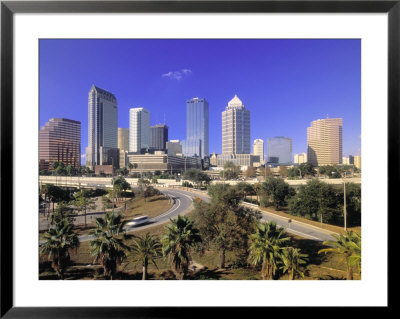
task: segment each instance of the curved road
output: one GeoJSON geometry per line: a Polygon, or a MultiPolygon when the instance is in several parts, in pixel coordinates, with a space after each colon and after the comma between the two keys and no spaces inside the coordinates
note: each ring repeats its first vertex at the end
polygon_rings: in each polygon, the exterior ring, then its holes
{"type": "MultiPolygon", "coordinates": [[[[173,206],[167,211],[151,219],[149,223],[141,226],[131,227],[127,227],[127,232],[132,232],[148,228],[168,222],[170,218],[174,218],[178,215],[183,215],[189,213],[193,208],[192,202],[194,198],[198,197],[207,202],[210,201],[209,196],[204,192],[193,192],[176,189],[161,189],[162,193],[171,198],[174,202],[173,206]]],[[[312,226],[294,220],[289,224],[287,218],[263,211],[259,210],[256,205],[243,204],[246,206],[259,211],[262,215],[262,220],[269,221],[276,220],[277,225],[286,229],[286,231],[295,235],[317,241],[334,240],[334,238],[330,235],[333,233],[314,226],[312,226]]],[[[89,235],[83,235],[78,237],[81,242],[89,240],[93,237],[89,235]]]]}
{"type": "MultiPolygon", "coordinates": [[[[332,232],[317,227],[293,220],[291,223],[288,223],[288,218],[282,217],[278,215],[260,210],[257,205],[243,204],[245,206],[249,207],[258,211],[262,214],[262,220],[266,221],[270,221],[274,220],[278,226],[285,228],[287,232],[309,239],[319,241],[336,240],[331,236],[332,232]]],[[[199,197],[205,201],[209,201],[209,196],[205,192],[197,193],[199,192],[194,193],[186,191],[180,190],[174,190],[174,191],[183,195],[189,196],[193,198],[195,197],[199,197]]]]}
{"type": "MultiPolygon", "coordinates": [[[[184,215],[192,210],[192,199],[197,196],[193,196],[191,193],[178,190],[173,190],[169,189],[165,190],[161,189],[160,191],[172,199],[174,202],[173,206],[165,212],[151,219],[149,223],[139,226],[132,227],[127,227],[126,231],[129,233],[132,232],[152,227],[169,221],[170,218],[173,218],[180,214],[180,215],[184,215]]],[[[93,236],[87,235],[79,236],[79,241],[82,242],[87,241],[93,238],[93,236]]]]}

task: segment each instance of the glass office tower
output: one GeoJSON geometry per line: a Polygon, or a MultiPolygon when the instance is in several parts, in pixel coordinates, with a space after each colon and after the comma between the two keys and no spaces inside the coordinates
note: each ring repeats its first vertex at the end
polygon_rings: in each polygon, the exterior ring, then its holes
{"type": "Polygon", "coordinates": [[[183,147],[183,151],[184,155],[189,156],[198,156],[202,158],[209,155],[209,105],[205,98],[195,98],[187,100],[186,105],[186,140],[182,141],[183,147]]]}
{"type": "Polygon", "coordinates": [[[88,102],[88,145],[86,149],[86,166],[92,168],[97,165],[112,164],[103,162],[102,158],[106,150],[117,149],[118,145],[118,110],[116,97],[111,93],[97,87],[93,85],[89,91],[88,102]],[[103,155],[100,154],[100,148],[102,148],[103,155]]]}
{"type": "Polygon", "coordinates": [[[267,141],[267,159],[268,163],[283,164],[287,164],[292,163],[292,139],[285,137],[280,136],[276,137],[270,138],[267,141]]]}

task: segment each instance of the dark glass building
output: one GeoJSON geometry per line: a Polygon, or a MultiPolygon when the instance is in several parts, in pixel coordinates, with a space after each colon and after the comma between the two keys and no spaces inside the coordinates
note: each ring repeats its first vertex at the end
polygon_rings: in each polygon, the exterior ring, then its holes
{"type": "Polygon", "coordinates": [[[39,166],[40,170],[52,170],[52,162],[63,162],[66,166],[71,165],[77,169],[80,167],[81,146],[81,122],[73,120],[61,118],[52,118],[40,129],[39,136],[39,166]]]}
{"type": "Polygon", "coordinates": [[[182,141],[183,151],[184,155],[189,156],[198,156],[202,158],[209,155],[209,104],[205,98],[194,98],[186,101],[186,140],[182,141]]]}
{"type": "Polygon", "coordinates": [[[168,140],[168,126],[163,124],[158,124],[160,125],[155,125],[150,127],[150,145],[149,145],[151,150],[166,150],[166,144],[168,140]]]}

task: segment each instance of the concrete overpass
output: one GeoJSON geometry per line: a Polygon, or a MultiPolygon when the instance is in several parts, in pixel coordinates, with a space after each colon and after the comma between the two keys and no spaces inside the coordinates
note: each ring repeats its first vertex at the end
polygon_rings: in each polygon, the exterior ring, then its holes
{"type": "MultiPolygon", "coordinates": [[[[111,177],[74,177],[66,176],[39,176],[39,181],[40,185],[45,184],[52,184],[60,186],[94,188],[112,188],[111,177]]],[[[182,184],[182,181],[178,182],[174,179],[158,179],[158,183],[157,186],[165,187],[174,186],[178,186],[182,184]]],[[[306,184],[311,179],[292,180],[284,179],[288,184],[294,187],[306,184]]],[[[334,179],[320,178],[321,181],[330,184],[339,185],[343,184],[343,179],[334,179]]],[[[350,182],[358,184],[361,184],[361,178],[359,177],[345,178],[346,182],[350,182]]],[[[125,178],[128,183],[133,187],[137,185],[138,181],[138,178],[125,178]]],[[[243,181],[232,180],[230,181],[225,181],[225,184],[235,185],[243,181]]],[[[254,184],[259,182],[257,179],[244,181],[250,184],[254,184]]],[[[222,183],[222,180],[213,180],[210,184],[222,183]]]]}

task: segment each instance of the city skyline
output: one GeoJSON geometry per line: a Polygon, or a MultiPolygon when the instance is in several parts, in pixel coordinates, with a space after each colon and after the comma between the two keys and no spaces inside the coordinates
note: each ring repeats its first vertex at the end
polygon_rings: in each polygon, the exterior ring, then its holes
{"type": "Polygon", "coordinates": [[[209,103],[210,121],[210,140],[209,153],[222,153],[221,114],[229,100],[237,94],[251,113],[251,140],[258,139],[266,140],[274,136],[286,136],[293,139],[293,153],[304,153],[307,148],[307,136],[306,129],[315,119],[338,117],[343,118],[343,156],[359,154],[361,142],[360,59],[360,40],[40,40],[40,126],[53,117],[68,118],[82,122],[81,150],[87,146],[87,92],[92,84],[114,93],[118,102],[118,127],[128,127],[128,111],[133,105],[148,108],[151,114],[150,124],[166,124],[170,128],[169,139],[185,140],[185,115],[186,101],[194,97],[206,98],[209,103]],[[54,107],[55,97],[65,88],[69,93],[54,107]],[[100,64],[100,68],[87,72],[93,63],[100,64]],[[169,53],[171,58],[165,59],[169,53]],[[192,54],[185,53],[188,49],[192,54]],[[112,58],[119,55],[119,59],[112,58]]]}

